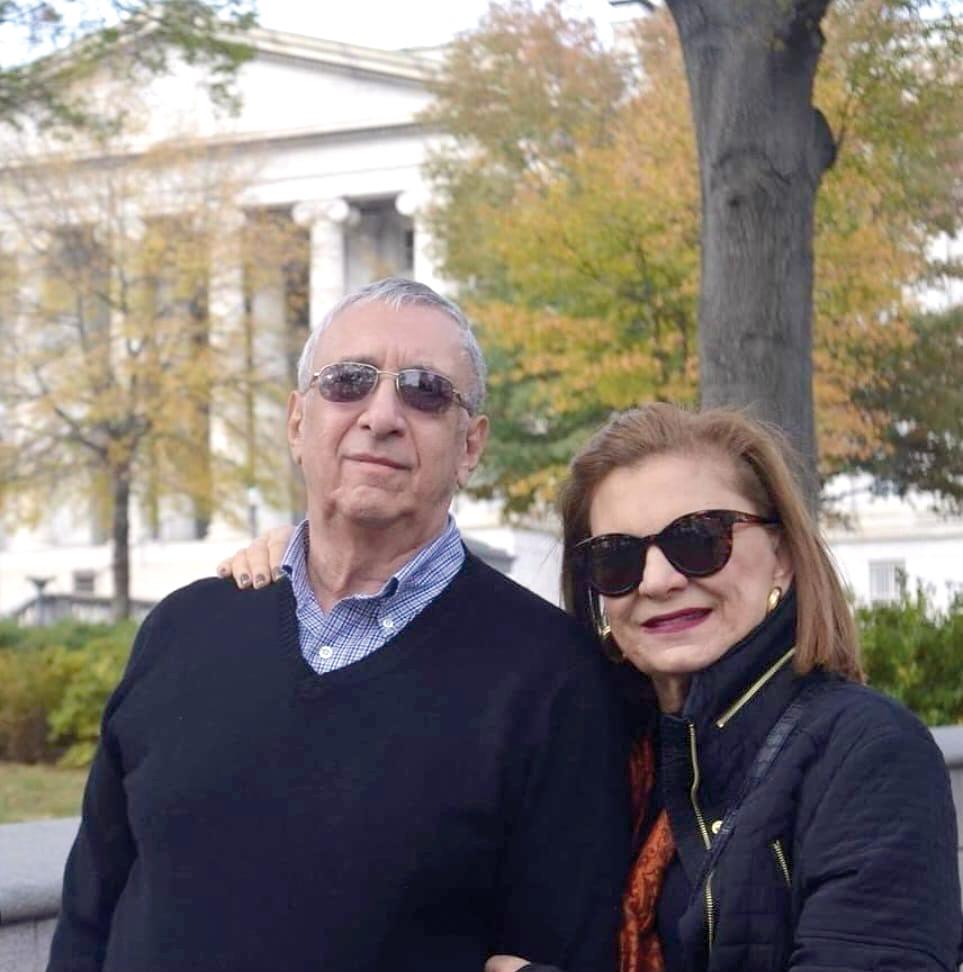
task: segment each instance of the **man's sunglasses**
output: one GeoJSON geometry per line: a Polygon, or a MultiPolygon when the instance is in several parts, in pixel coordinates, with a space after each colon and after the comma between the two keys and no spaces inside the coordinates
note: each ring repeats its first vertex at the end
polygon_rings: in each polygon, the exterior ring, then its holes
{"type": "Polygon", "coordinates": [[[732,550],[734,523],[745,523],[770,526],[778,524],[778,519],[727,510],[706,510],[679,516],[658,533],[643,537],[615,533],[590,537],[574,547],[575,561],[584,581],[599,594],[610,596],[624,595],[638,587],[642,579],[647,551],[654,543],[676,570],[688,577],[707,577],[719,571],[729,562],[732,550]]]}
{"type": "Polygon", "coordinates": [[[368,363],[346,361],[333,363],[312,374],[309,386],[316,383],[321,396],[328,401],[338,403],[354,403],[362,400],[372,393],[381,378],[385,376],[393,378],[397,394],[404,404],[418,411],[435,414],[443,412],[454,403],[464,408],[472,415],[472,409],[468,402],[445,376],[423,368],[412,367],[395,372],[381,370],[368,363]]]}

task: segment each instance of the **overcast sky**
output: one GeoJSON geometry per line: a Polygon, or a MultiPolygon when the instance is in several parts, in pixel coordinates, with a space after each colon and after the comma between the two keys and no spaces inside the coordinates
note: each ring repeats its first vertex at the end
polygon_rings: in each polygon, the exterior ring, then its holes
{"type": "MultiPolygon", "coordinates": [[[[455,33],[474,27],[487,8],[489,0],[314,0],[257,0],[260,23],[264,26],[325,39],[388,49],[439,45],[449,40],[455,33]]],[[[44,31],[41,43],[32,43],[26,30],[0,16],[0,65],[6,67],[66,46],[74,36],[85,33],[99,20],[113,21],[115,13],[109,0],[72,0],[55,4],[64,16],[64,32],[53,42],[44,31]]],[[[609,24],[637,15],[639,8],[634,4],[614,8],[605,0],[566,0],[566,8],[572,16],[595,18],[602,40],[610,40],[609,24]]]]}
{"type": "MultiPolygon", "coordinates": [[[[303,0],[259,0],[259,18],[263,26],[355,44],[392,49],[440,44],[451,38],[456,32],[473,27],[487,8],[488,0],[348,0],[342,3],[336,0],[308,3],[303,0]]],[[[602,29],[613,20],[627,19],[634,7],[611,8],[606,0],[569,0],[567,7],[573,15],[590,16],[596,19],[602,29]]]]}

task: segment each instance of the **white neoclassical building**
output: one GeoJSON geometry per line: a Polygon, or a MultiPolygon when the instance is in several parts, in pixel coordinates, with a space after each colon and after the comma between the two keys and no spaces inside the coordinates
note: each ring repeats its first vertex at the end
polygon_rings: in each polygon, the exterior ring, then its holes
{"type": "MultiPolygon", "coordinates": [[[[440,135],[427,129],[418,117],[431,99],[426,87],[438,50],[387,52],[258,28],[250,36],[255,55],[239,72],[240,112],[229,118],[212,111],[198,75],[188,67],[155,81],[140,95],[148,111],[132,152],[154,143],[182,139],[229,157],[247,173],[238,222],[262,212],[289,222],[301,238],[300,279],[308,301],[300,312],[291,309],[291,274],[253,294],[245,290],[241,268],[230,267],[232,249],[224,247],[210,295],[211,311],[229,314],[245,303],[265,333],[305,332],[339,296],[358,285],[391,273],[411,276],[443,290],[421,214],[430,191],[421,172],[427,154],[440,135]]],[[[891,596],[899,570],[924,580],[944,599],[961,579],[963,523],[926,513],[926,502],[881,504],[851,498],[846,509],[848,527],[831,529],[832,546],[856,595],[866,600],[891,596]]],[[[82,506],[52,509],[38,527],[0,533],[0,616],[32,600],[41,579],[47,592],[110,594],[110,548],[82,506]]],[[[199,537],[195,518],[173,507],[158,526],[135,516],[131,536],[132,596],[152,602],[178,586],[212,572],[215,562],[247,540],[248,531],[215,515],[199,537]]],[[[527,586],[556,601],[560,552],[554,523],[506,523],[497,504],[455,500],[455,513],[469,541],[527,586]]],[[[261,528],[289,519],[293,510],[266,507],[254,490],[248,498],[251,524],[261,528]]],[[[111,164],[117,160],[89,158],[85,165],[111,164]]],[[[278,439],[283,439],[278,412],[278,439]]]]}
{"type": "MultiPolygon", "coordinates": [[[[430,99],[426,87],[438,50],[399,52],[371,49],[258,28],[249,37],[255,54],[238,75],[239,113],[230,116],[213,111],[199,74],[187,66],[154,81],[136,96],[144,110],[142,126],[124,144],[131,159],[157,145],[179,140],[230,162],[232,172],[244,173],[236,225],[252,225],[261,213],[288,222],[300,245],[295,272],[278,273],[273,284],[261,281],[254,292],[246,288],[236,246],[219,246],[207,293],[212,318],[249,313],[262,333],[260,352],[282,356],[292,334],[296,346],[332,303],[347,291],[389,273],[412,276],[441,290],[421,212],[428,197],[421,166],[436,136],[418,118],[430,99]]],[[[80,500],[51,508],[37,527],[18,529],[10,523],[0,535],[0,616],[34,599],[40,581],[46,593],[111,594],[111,553],[103,525],[80,500]]],[[[199,576],[210,574],[216,561],[245,541],[250,531],[216,514],[200,532],[189,509],[172,505],[154,525],[134,510],[131,534],[131,594],[136,600],[151,601],[199,576]]],[[[555,599],[554,533],[550,527],[507,528],[493,504],[476,504],[459,497],[457,514],[475,548],[547,597],[555,599]]],[[[252,489],[249,522],[259,529],[290,519],[295,510],[268,507],[252,489]]],[[[0,226],[7,249],[14,255],[27,244],[22,228],[0,226]]],[[[117,151],[103,157],[87,149],[83,167],[117,164],[117,151]]],[[[279,442],[283,439],[281,411],[274,414],[279,442]]],[[[158,214],[139,213],[142,224],[158,214]]],[[[219,426],[215,418],[210,433],[216,439],[219,426]]],[[[38,143],[37,159],[47,150],[38,143]]],[[[85,194],[81,177],[77,195],[85,194]]]]}

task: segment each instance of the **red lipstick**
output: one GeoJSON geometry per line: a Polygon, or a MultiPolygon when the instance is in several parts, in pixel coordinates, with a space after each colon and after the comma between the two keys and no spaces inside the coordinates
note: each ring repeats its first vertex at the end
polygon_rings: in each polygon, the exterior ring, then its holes
{"type": "Polygon", "coordinates": [[[699,624],[711,613],[710,609],[690,608],[655,616],[646,620],[642,626],[650,631],[658,633],[671,633],[690,629],[695,627],[699,624]]]}

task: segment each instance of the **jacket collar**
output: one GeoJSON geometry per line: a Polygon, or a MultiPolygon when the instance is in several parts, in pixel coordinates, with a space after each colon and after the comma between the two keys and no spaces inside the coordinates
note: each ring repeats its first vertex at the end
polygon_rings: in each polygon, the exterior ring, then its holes
{"type": "Polygon", "coordinates": [[[767,735],[801,685],[791,665],[796,623],[796,597],[791,588],[778,607],[744,638],[730,648],[718,661],[693,677],[683,709],[679,715],[661,714],[659,732],[663,799],[668,809],[680,859],[690,882],[695,882],[715,822],[721,819],[738,792],[744,778],[767,735]]]}
{"type": "Polygon", "coordinates": [[[796,613],[795,589],[791,587],[775,609],[757,626],[712,665],[692,677],[681,716],[701,726],[711,723],[721,729],[731,721],[759,695],[780,671],[791,666],[792,651],[795,643],[796,613]]]}

